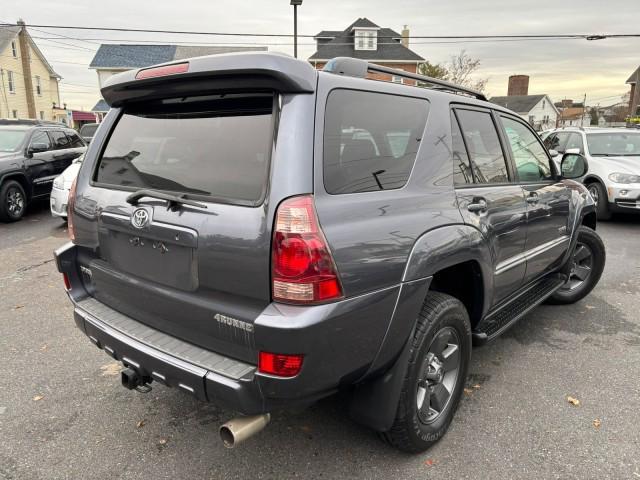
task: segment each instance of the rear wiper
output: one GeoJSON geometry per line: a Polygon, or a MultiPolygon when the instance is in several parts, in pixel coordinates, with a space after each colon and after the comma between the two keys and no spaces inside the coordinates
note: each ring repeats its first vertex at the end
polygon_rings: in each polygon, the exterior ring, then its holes
{"type": "Polygon", "coordinates": [[[126,201],[132,205],[137,205],[139,200],[144,197],[148,197],[168,201],[167,207],[170,209],[174,209],[181,205],[186,205],[193,206],[198,208],[207,209],[207,205],[185,198],[185,195],[175,195],[150,189],[141,189],[127,196],[126,201]]]}

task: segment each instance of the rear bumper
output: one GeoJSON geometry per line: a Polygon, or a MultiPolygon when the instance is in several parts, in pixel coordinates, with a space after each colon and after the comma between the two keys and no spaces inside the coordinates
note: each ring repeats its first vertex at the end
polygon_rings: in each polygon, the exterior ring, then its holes
{"type": "Polygon", "coordinates": [[[397,356],[412,325],[407,322],[416,316],[429,283],[425,280],[415,281],[403,288],[396,286],[331,304],[308,307],[270,304],[254,322],[255,359],[259,351],[304,354],[304,360],[301,372],[293,378],[281,378],[258,373],[256,363],[231,358],[187,342],[146,325],[111,308],[89,294],[82,279],[88,269],[78,264],[76,246],[67,244],[55,252],[58,269],[69,277],[72,288],[68,293],[73,303],[76,324],[96,346],[115,359],[162,384],[182,390],[199,398],[248,415],[270,412],[282,408],[305,407],[345,386],[349,385],[387,367],[397,356]],[[399,323],[392,323],[397,315],[399,323]]]}

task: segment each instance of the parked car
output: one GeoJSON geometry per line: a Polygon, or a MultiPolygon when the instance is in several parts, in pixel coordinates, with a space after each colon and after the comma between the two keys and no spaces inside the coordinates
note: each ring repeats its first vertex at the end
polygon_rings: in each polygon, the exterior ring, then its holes
{"type": "Polygon", "coordinates": [[[84,141],[88,144],[90,143],[99,125],[98,123],[89,123],[82,125],[79,131],[80,136],[82,137],[84,141]]]}
{"type": "Polygon", "coordinates": [[[566,152],[578,153],[587,157],[589,169],[582,181],[587,187],[596,204],[598,219],[607,221],[613,212],[640,213],[640,131],[620,128],[573,127],[575,128],[556,129],[545,138],[545,145],[555,153],[554,160],[559,161],[566,152]]]}
{"type": "Polygon", "coordinates": [[[61,124],[34,120],[0,120],[0,222],[10,222],[20,220],[24,214],[28,205],[32,200],[49,196],[54,178],[61,174],[68,166],[86,150],[86,145],[77,132],[61,124]]]}
{"type": "Polygon", "coordinates": [[[103,122],[83,163],[70,197],[69,229],[72,241],[54,253],[74,309],[75,322],[96,346],[125,365],[121,379],[124,387],[146,391],[156,381],[243,414],[220,427],[225,446],[235,445],[265,427],[273,410],[306,406],[341,389],[351,392],[351,416],[377,431],[392,445],[409,453],[425,450],[445,434],[460,400],[469,369],[472,345],[494,339],[543,301],[565,305],[583,299],[598,283],[605,261],[605,251],[596,229],[595,205],[583,185],[571,180],[586,174],[586,160],[579,154],[565,154],[558,172],[536,133],[514,113],[488,102],[482,94],[444,82],[348,58],[333,59],[320,73],[306,62],[278,54],[254,53],[203,57],[121,73],[108,79],[101,92],[114,111],[103,122]],[[367,71],[405,77],[438,86],[434,89],[366,79],[367,71]]]}
{"type": "Polygon", "coordinates": [[[66,222],[67,216],[68,198],[71,187],[79,171],[84,155],[84,154],[78,158],[58,176],[54,179],[50,197],[50,209],[53,216],[63,218],[66,222]]]}

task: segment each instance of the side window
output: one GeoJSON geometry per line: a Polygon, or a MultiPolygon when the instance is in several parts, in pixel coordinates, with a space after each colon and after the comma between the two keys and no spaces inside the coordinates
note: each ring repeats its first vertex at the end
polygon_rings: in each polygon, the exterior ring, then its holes
{"type": "Polygon", "coordinates": [[[77,133],[71,131],[67,131],[66,134],[69,140],[69,148],[85,147],[85,144],[82,139],[81,139],[77,133]]]}
{"type": "Polygon", "coordinates": [[[570,134],[564,150],[574,149],[578,149],[580,154],[584,154],[584,147],[582,137],[579,133],[574,133],[570,134]]]}
{"type": "Polygon", "coordinates": [[[559,141],[558,137],[556,133],[551,133],[544,139],[544,143],[545,147],[549,150],[558,150],[559,141]]]}
{"type": "Polygon", "coordinates": [[[513,119],[501,116],[501,119],[510,145],[517,171],[519,180],[525,182],[535,182],[552,178],[549,161],[543,146],[539,141],[537,135],[532,132],[523,124],[513,119]]]}
{"type": "Polygon", "coordinates": [[[452,140],[452,153],[454,168],[454,185],[473,184],[473,176],[468,156],[459,125],[454,113],[452,111],[451,116],[452,140]]]}
{"type": "Polygon", "coordinates": [[[569,136],[569,133],[565,132],[561,132],[557,133],[557,148],[554,149],[560,153],[564,153],[566,144],[569,136]]]}
{"type": "Polygon", "coordinates": [[[338,89],[331,92],[327,100],[325,117],[324,136],[323,173],[326,192],[333,194],[354,193],[401,188],[406,184],[414,164],[427,119],[429,104],[426,100],[394,95],[338,89]]]}
{"type": "Polygon", "coordinates": [[[53,148],[57,150],[69,148],[70,141],[66,135],[61,131],[49,131],[49,135],[53,144],[53,148]]]}
{"type": "Polygon", "coordinates": [[[42,145],[46,145],[46,150],[51,150],[51,143],[48,136],[46,132],[42,131],[36,131],[32,136],[30,142],[30,146],[33,146],[37,144],[42,145]]]}
{"type": "Polygon", "coordinates": [[[470,158],[476,183],[480,184],[499,183],[505,183],[509,181],[509,177],[506,163],[495,126],[490,113],[472,110],[460,110],[456,111],[470,158]]]}

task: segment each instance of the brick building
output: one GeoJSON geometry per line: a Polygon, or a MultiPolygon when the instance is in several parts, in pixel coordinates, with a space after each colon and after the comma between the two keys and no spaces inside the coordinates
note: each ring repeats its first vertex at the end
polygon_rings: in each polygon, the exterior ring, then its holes
{"type": "MultiPolygon", "coordinates": [[[[420,63],[424,62],[424,58],[409,49],[409,31],[406,26],[400,34],[389,28],[380,27],[366,18],[359,18],[344,30],[340,31],[322,31],[314,37],[317,43],[317,51],[309,58],[309,62],[317,69],[322,69],[327,61],[335,57],[354,57],[392,68],[416,73],[420,63]]],[[[409,83],[404,78],[380,74],[371,74],[372,78],[395,81],[399,83],[409,83]]]]}

